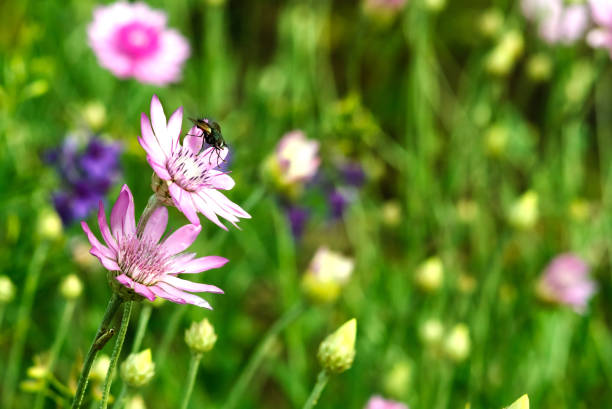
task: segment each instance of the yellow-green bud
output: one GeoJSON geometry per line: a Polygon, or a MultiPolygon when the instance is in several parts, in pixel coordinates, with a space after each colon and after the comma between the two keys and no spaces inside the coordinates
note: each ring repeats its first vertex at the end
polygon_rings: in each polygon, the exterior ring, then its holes
{"type": "Polygon", "coordinates": [[[61,284],[60,291],[63,297],[68,300],[73,300],[77,298],[81,295],[83,287],[81,280],[74,274],[70,274],[65,278],[61,284]]]}
{"type": "Polygon", "coordinates": [[[104,124],[106,120],[106,107],[100,102],[96,101],[94,102],[90,102],[85,105],[82,110],[82,114],[84,119],[88,126],[95,130],[100,129],[104,124]]]}
{"type": "Polygon", "coordinates": [[[34,379],[42,379],[46,377],[48,373],[48,369],[46,366],[39,364],[33,366],[28,368],[26,372],[28,377],[34,379]]]}
{"type": "Polygon", "coordinates": [[[397,399],[403,399],[406,395],[408,391],[408,385],[410,385],[412,378],[412,366],[411,362],[405,359],[398,360],[385,375],[383,379],[383,386],[385,393],[397,399]]]}
{"type": "Polygon", "coordinates": [[[437,13],[443,10],[446,6],[446,0],[425,0],[425,5],[426,7],[430,12],[437,13]]]}
{"type": "Polygon", "coordinates": [[[54,240],[59,237],[62,233],[62,224],[61,220],[55,211],[49,209],[45,209],[40,213],[38,221],[38,232],[40,237],[44,239],[54,240]]]}
{"type": "Polygon", "coordinates": [[[110,364],[110,359],[108,355],[102,354],[97,357],[94,362],[90,374],[90,379],[97,381],[101,381],[105,380],[106,375],[108,371],[110,364]]]}
{"type": "Polygon", "coordinates": [[[524,40],[520,31],[516,30],[511,30],[503,34],[499,42],[486,58],[486,69],[492,74],[500,76],[504,76],[510,73],[519,57],[521,56],[524,48],[524,40]]]}
{"type": "Polygon", "coordinates": [[[494,8],[485,11],[480,17],[479,26],[481,33],[486,37],[492,38],[496,36],[500,31],[503,27],[504,21],[504,16],[502,12],[498,8],[494,8]]]}
{"type": "Polygon", "coordinates": [[[444,277],[443,265],[441,259],[438,257],[431,257],[423,262],[417,269],[416,276],[416,283],[423,289],[430,292],[436,291],[442,285],[444,277]]]}
{"type": "Polygon", "coordinates": [[[388,226],[393,227],[397,226],[401,223],[402,211],[400,203],[396,200],[389,200],[384,203],[382,209],[382,219],[384,224],[388,226]]]}
{"type": "Polygon", "coordinates": [[[505,125],[497,123],[491,126],[486,132],[485,136],[485,140],[487,151],[491,156],[496,157],[500,157],[505,153],[508,143],[510,137],[510,133],[508,129],[505,125]]]}
{"type": "Polygon", "coordinates": [[[536,82],[545,81],[549,79],[551,75],[552,71],[552,61],[547,55],[543,54],[536,54],[529,58],[526,68],[527,74],[529,78],[536,82]]]}
{"type": "Polygon", "coordinates": [[[20,389],[26,392],[34,393],[42,390],[44,386],[44,381],[43,381],[39,379],[33,380],[35,379],[29,379],[31,380],[26,380],[21,382],[20,385],[20,389]]]}
{"type": "Polygon", "coordinates": [[[122,364],[121,367],[121,377],[127,384],[133,387],[139,387],[148,383],[153,377],[155,373],[155,365],[152,359],[150,348],[138,353],[130,354],[122,364]]]}
{"type": "Polygon", "coordinates": [[[185,333],[185,341],[191,350],[197,353],[202,353],[210,351],[214,346],[217,340],[217,336],[212,325],[205,317],[201,322],[193,322],[189,329],[185,333]]]}
{"type": "Polygon", "coordinates": [[[526,394],[522,396],[511,405],[505,409],[529,409],[529,399],[527,394],[526,394]]]}
{"type": "Polygon", "coordinates": [[[587,220],[590,216],[592,212],[592,206],[588,201],[584,199],[579,198],[572,201],[569,206],[570,215],[573,221],[579,222],[583,222],[587,220]]]}
{"type": "Polygon", "coordinates": [[[352,258],[345,257],[341,254],[331,251],[325,247],[321,247],[317,251],[307,271],[302,278],[302,288],[304,292],[311,301],[321,303],[327,303],[335,301],[339,296],[343,287],[349,280],[354,267],[354,262],[352,258]]]}
{"type": "Polygon", "coordinates": [[[469,354],[471,345],[469,333],[469,329],[465,324],[461,323],[454,326],[444,342],[444,350],[448,357],[457,362],[461,362],[467,358],[469,354]]]}
{"type": "Polygon", "coordinates": [[[429,346],[436,346],[440,344],[444,332],[444,328],[441,322],[437,319],[429,319],[423,322],[419,328],[419,337],[423,343],[429,346]]]}
{"type": "Polygon", "coordinates": [[[0,278],[0,305],[9,303],[14,299],[15,293],[15,287],[10,279],[7,276],[3,275],[0,278]]]}
{"type": "Polygon", "coordinates": [[[127,409],[146,409],[146,406],[144,400],[141,395],[135,395],[133,396],[127,400],[125,407],[127,409]]]}
{"type": "Polygon", "coordinates": [[[527,230],[533,227],[537,221],[539,213],[538,208],[538,195],[535,191],[529,190],[519,197],[517,201],[511,206],[508,217],[509,221],[514,227],[527,230]]]}
{"type": "Polygon", "coordinates": [[[355,356],[355,349],[356,329],[357,323],[355,317],[345,323],[333,333],[327,336],[323,342],[319,346],[317,357],[322,367],[328,371],[334,373],[340,373],[345,371],[351,367],[355,356]]]}

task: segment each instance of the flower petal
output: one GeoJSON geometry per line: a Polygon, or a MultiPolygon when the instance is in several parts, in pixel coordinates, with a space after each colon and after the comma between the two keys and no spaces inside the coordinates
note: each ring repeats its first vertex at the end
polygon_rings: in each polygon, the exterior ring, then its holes
{"type": "Polygon", "coordinates": [[[183,146],[188,148],[192,152],[195,154],[199,153],[202,147],[204,139],[202,136],[203,132],[202,130],[195,126],[193,126],[185,136],[183,142],[183,146]]]}
{"type": "Polygon", "coordinates": [[[187,280],[182,279],[171,275],[166,275],[162,281],[180,290],[192,292],[205,292],[223,294],[223,290],[213,285],[198,283],[187,280]]]}
{"type": "Polygon", "coordinates": [[[160,288],[164,291],[171,296],[184,300],[186,303],[213,310],[209,303],[200,297],[190,293],[184,292],[174,287],[163,282],[157,282],[156,287],[160,288]]]}
{"type": "Polygon", "coordinates": [[[209,183],[216,189],[226,190],[230,190],[235,186],[235,181],[226,173],[221,171],[215,170],[210,170],[206,173],[210,176],[209,183]]]}
{"type": "Polygon", "coordinates": [[[183,213],[192,224],[199,225],[200,223],[199,219],[197,215],[196,208],[191,198],[191,194],[180,187],[175,183],[173,183],[168,186],[170,194],[176,207],[183,213]]]}
{"type": "Polygon", "coordinates": [[[163,284],[164,283],[159,283],[148,288],[157,296],[179,304],[184,304],[186,303],[185,299],[184,299],[179,296],[172,294],[169,293],[162,288],[161,288],[159,284],[163,284]]]}
{"type": "Polygon", "coordinates": [[[210,197],[217,203],[225,209],[229,210],[235,215],[239,217],[244,218],[250,219],[251,218],[250,214],[245,211],[238,205],[230,200],[224,195],[220,192],[212,189],[208,189],[204,192],[210,197]]]}
{"type": "Polygon", "coordinates": [[[201,230],[201,226],[197,225],[189,224],[182,227],[178,229],[168,237],[166,239],[163,243],[163,248],[167,251],[169,255],[173,255],[179,253],[187,248],[194,242],[201,230]]]}
{"type": "Polygon", "coordinates": [[[166,168],[155,161],[151,156],[147,155],[146,159],[149,164],[160,179],[165,180],[170,180],[172,179],[166,168]]]}
{"type": "Polygon", "coordinates": [[[92,247],[92,248],[89,253],[97,257],[103,266],[107,269],[111,271],[120,271],[120,267],[118,265],[115,261],[104,256],[98,248],[92,247]]]}
{"type": "Polygon", "coordinates": [[[208,256],[193,260],[187,263],[183,267],[183,271],[181,271],[182,274],[186,274],[197,273],[224,266],[229,260],[223,257],[215,256],[208,256]]]}
{"type": "Polygon", "coordinates": [[[133,290],[140,295],[141,295],[146,298],[150,301],[154,301],[156,297],[154,293],[150,290],[148,286],[135,282],[134,281],[134,285],[133,290]]]}
{"type": "Polygon", "coordinates": [[[166,206],[161,206],[154,210],[147,222],[143,231],[143,238],[147,239],[155,243],[159,242],[166,228],[168,220],[168,212],[166,206]]]}
{"type": "Polygon", "coordinates": [[[168,156],[163,150],[153,133],[149,119],[144,113],[141,113],[141,130],[142,138],[138,139],[141,145],[149,155],[151,155],[157,162],[164,163],[167,159],[168,156]]]}
{"type": "Polygon", "coordinates": [[[167,123],[163,108],[157,95],[153,95],[151,103],[151,122],[155,136],[161,148],[166,155],[166,156],[170,156],[172,152],[172,141],[167,132],[167,123]]]}
{"type": "Polygon", "coordinates": [[[99,227],[104,240],[111,250],[116,254],[118,247],[117,243],[115,239],[112,235],[109,228],[103,204],[101,200],[99,203],[98,220],[99,227]]]}
{"type": "Polygon", "coordinates": [[[86,222],[82,221],[81,225],[89,241],[92,246],[92,248],[97,250],[101,256],[106,257],[110,259],[115,259],[115,253],[107,247],[99,242],[99,241],[92,232],[86,222]]]}
{"type": "Polygon", "coordinates": [[[181,130],[183,114],[183,107],[179,107],[171,116],[168,122],[167,127],[167,134],[171,141],[173,151],[178,147],[181,130]]]}
{"type": "Polygon", "coordinates": [[[194,193],[192,196],[194,203],[199,211],[206,217],[214,223],[223,229],[227,231],[229,229],[224,225],[222,224],[215,213],[204,198],[199,194],[194,193]]]}

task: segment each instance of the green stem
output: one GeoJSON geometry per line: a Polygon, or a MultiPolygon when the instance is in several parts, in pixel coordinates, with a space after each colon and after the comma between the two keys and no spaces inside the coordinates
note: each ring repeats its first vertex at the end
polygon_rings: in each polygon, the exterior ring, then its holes
{"type": "Polygon", "coordinates": [[[111,357],[109,366],[104,385],[103,395],[99,407],[101,409],[106,409],[108,404],[108,399],[110,394],[110,390],[115,372],[115,370],[121,351],[125,338],[130,318],[133,302],[134,301],[127,301],[124,307],[124,311],[119,331],[111,357]]]}
{"type": "Polygon", "coordinates": [[[187,384],[181,405],[181,409],[187,409],[190,398],[192,393],[196,378],[199,367],[200,361],[202,357],[202,353],[192,353],[189,368],[187,380],[187,384]]]}
{"type": "MultiPolygon", "coordinates": [[[[141,346],[152,311],[153,308],[151,303],[147,303],[142,306],[137,329],[133,344],[132,343],[131,353],[135,353],[139,351],[141,346]]],[[[125,397],[127,393],[128,389],[128,385],[124,382],[121,389],[116,401],[115,405],[112,407],[115,409],[119,409],[123,407],[125,397]]]]}
{"type": "Polygon", "coordinates": [[[0,304],[0,329],[1,331],[4,315],[6,307],[5,304],[0,304]]]}
{"type": "MultiPolygon", "coordinates": [[[[50,377],[52,377],[53,372],[56,361],[67,334],[68,330],[74,311],[76,304],[76,300],[67,300],[56,335],[55,340],[51,348],[47,365],[47,371],[50,377]]],[[[43,407],[44,401],[44,397],[43,390],[46,389],[47,381],[45,380],[43,385],[43,389],[38,393],[35,401],[34,408],[39,409],[43,407]]]]}
{"type": "Polygon", "coordinates": [[[20,370],[26,336],[30,325],[31,313],[34,297],[36,292],[41,271],[49,250],[49,243],[44,240],[35,250],[27,270],[23,294],[17,315],[17,319],[14,332],[14,336],[2,390],[3,392],[2,407],[7,408],[12,407],[16,384],[18,376],[20,370]]]}
{"type": "Polygon", "coordinates": [[[160,343],[159,351],[157,360],[156,360],[158,367],[162,367],[165,363],[165,362],[170,345],[178,329],[179,324],[186,310],[185,308],[175,308],[170,319],[168,324],[165,329],[164,334],[160,343]]]}
{"type": "Polygon", "coordinates": [[[272,345],[274,340],[279,334],[283,330],[300,316],[304,310],[304,304],[299,301],[273,324],[265,335],[263,339],[259,344],[243,370],[230,393],[225,405],[222,407],[225,409],[233,409],[244,392],[264,358],[268,353],[272,345]]]}
{"type": "Polygon", "coordinates": [[[327,383],[329,379],[329,375],[327,371],[323,368],[318,375],[316,384],[312,390],[311,393],[303,407],[303,409],[311,409],[315,407],[321,394],[327,383]]]}
{"type": "Polygon", "coordinates": [[[123,301],[120,296],[113,292],[103,318],[96,334],[92,342],[84,363],[78,382],[74,400],[72,405],[72,409],[79,409],[81,406],[87,385],[92,364],[99,350],[103,348],[105,342],[101,343],[100,341],[101,337],[106,336],[108,329],[113,317],[123,301]]]}

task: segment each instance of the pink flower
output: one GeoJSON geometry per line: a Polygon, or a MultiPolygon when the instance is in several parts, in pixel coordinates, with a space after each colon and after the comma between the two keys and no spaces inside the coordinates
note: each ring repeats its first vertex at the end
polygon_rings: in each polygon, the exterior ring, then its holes
{"type": "Polygon", "coordinates": [[[368,10],[376,10],[376,9],[380,10],[397,11],[403,8],[407,0],[365,0],[365,8],[368,10]]]}
{"type": "Polygon", "coordinates": [[[308,140],[303,132],[299,130],[295,130],[284,135],[279,142],[276,148],[276,159],[280,167],[281,177],[284,183],[289,184],[297,182],[305,182],[309,180],[316,174],[320,161],[318,154],[319,145],[317,141],[308,140]]]}
{"type": "Polygon", "coordinates": [[[602,47],[609,48],[612,56],[612,3],[608,0],[589,0],[589,3],[593,19],[599,27],[590,31],[587,37],[587,42],[593,47],[597,48],[602,47]]]}
{"type": "Polygon", "coordinates": [[[402,403],[390,400],[383,399],[381,396],[376,396],[371,397],[367,403],[365,409],[408,409],[408,406],[402,403]]]}
{"type": "Polygon", "coordinates": [[[587,27],[588,21],[588,12],[585,5],[574,4],[565,6],[563,0],[522,0],[521,5],[522,11],[526,18],[538,24],[539,34],[542,39],[549,43],[556,43],[571,44],[580,38],[584,33],[587,27]]]}
{"type": "Polygon", "coordinates": [[[217,215],[226,219],[236,226],[240,218],[250,218],[250,215],[239,206],[228,199],[217,190],[231,190],[236,182],[226,173],[215,168],[223,162],[228,152],[227,148],[220,150],[210,147],[201,152],[203,142],[202,131],[195,126],[185,135],[182,146],[179,141],[181,130],[183,111],[182,107],[177,108],[167,123],[163,108],[157,96],[153,95],[151,106],[151,120],[143,113],[141,117],[141,129],[142,137],[138,140],[147,153],[147,159],[158,179],[154,188],[161,200],[170,205],[174,204],[187,218],[193,224],[200,225],[198,211],[223,229],[228,230],[219,220],[217,215]]]}
{"type": "Polygon", "coordinates": [[[573,254],[567,253],[555,257],[546,268],[538,286],[538,291],[541,296],[548,300],[568,305],[573,307],[575,311],[581,313],[585,311],[588,301],[594,293],[596,289],[596,285],[588,276],[589,269],[585,262],[573,254]]]}
{"type": "Polygon", "coordinates": [[[166,207],[160,206],[151,213],[141,233],[136,230],[133,198],[128,186],[124,185],[111,212],[109,229],[103,204],[99,205],[98,220],[100,231],[104,240],[104,245],[98,240],[84,221],[80,223],[92,246],[90,253],[97,257],[105,268],[111,272],[113,287],[125,298],[132,298],[137,294],[152,301],[159,297],[181,304],[189,303],[205,308],[212,309],[209,303],[190,292],[224,293],[221,289],[212,285],[196,283],[179,278],[177,274],[192,274],[223,266],[229,261],[225,258],[214,256],[195,258],[195,253],[181,253],[190,246],[199,234],[201,227],[190,224],[180,228],[160,242],[167,225],[168,215],[166,207]]]}
{"type": "Polygon", "coordinates": [[[98,59],[99,63],[120,78],[134,77],[140,82],[158,85],[165,85],[178,80],[181,75],[181,67],[190,54],[189,43],[175,30],[166,28],[166,15],[161,11],[152,9],[143,3],[129,3],[120,1],[107,6],[100,6],[95,9],[93,22],[88,26],[89,43],[98,59]]]}

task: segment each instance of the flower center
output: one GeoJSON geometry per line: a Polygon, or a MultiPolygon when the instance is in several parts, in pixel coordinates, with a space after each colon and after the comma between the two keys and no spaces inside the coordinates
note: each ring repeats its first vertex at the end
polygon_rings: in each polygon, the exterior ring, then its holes
{"type": "Polygon", "coordinates": [[[167,169],[174,182],[178,184],[182,189],[189,191],[196,191],[204,185],[205,185],[208,179],[207,171],[209,167],[208,156],[204,155],[195,155],[192,151],[185,147],[181,147],[178,151],[175,151],[172,157],[167,161],[167,169]]]}
{"type": "Polygon", "coordinates": [[[132,58],[139,58],[146,57],[156,52],[159,48],[159,32],[153,27],[148,26],[140,22],[133,22],[120,27],[116,34],[116,41],[120,52],[132,58]]]}
{"type": "Polygon", "coordinates": [[[145,285],[153,285],[167,273],[169,269],[171,260],[164,250],[161,244],[153,242],[144,238],[139,238],[135,236],[128,236],[119,241],[119,252],[118,263],[122,273],[124,273],[135,281],[145,285]]]}

